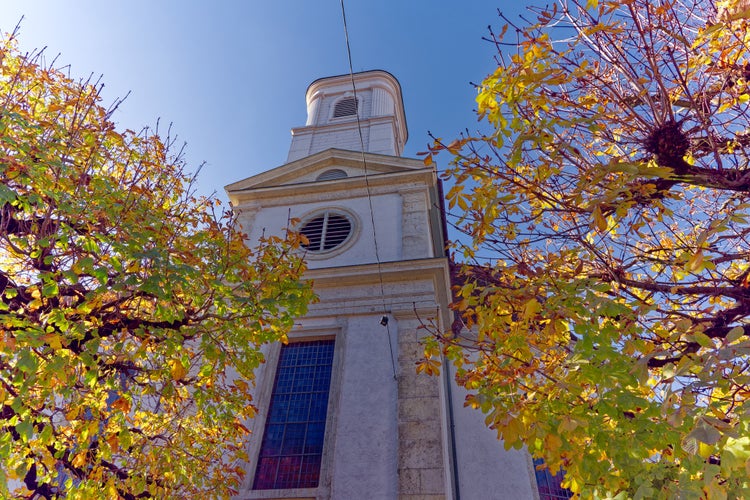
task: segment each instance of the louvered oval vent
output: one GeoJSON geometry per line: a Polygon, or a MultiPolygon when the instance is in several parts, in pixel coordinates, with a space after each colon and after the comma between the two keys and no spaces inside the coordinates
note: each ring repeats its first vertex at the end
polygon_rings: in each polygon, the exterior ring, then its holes
{"type": "Polygon", "coordinates": [[[352,97],[347,97],[340,100],[335,104],[333,117],[336,118],[356,115],[358,110],[358,104],[356,98],[352,97]]]}
{"type": "Polygon", "coordinates": [[[316,179],[316,180],[320,181],[324,181],[345,178],[347,177],[347,173],[340,169],[330,169],[321,173],[316,179]]]}
{"type": "Polygon", "coordinates": [[[302,228],[300,232],[308,239],[308,243],[301,246],[313,252],[321,252],[334,249],[346,241],[351,233],[352,225],[348,218],[342,215],[334,213],[327,212],[322,215],[310,219],[302,228]]]}

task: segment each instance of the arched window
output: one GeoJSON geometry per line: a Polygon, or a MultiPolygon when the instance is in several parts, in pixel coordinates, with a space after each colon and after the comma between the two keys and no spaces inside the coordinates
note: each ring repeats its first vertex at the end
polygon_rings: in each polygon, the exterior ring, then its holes
{"type": "Polygon", "coordinates": [[[323,172],[317,176],[316,180],[320,181],[324,181],[337,179],[344,178],[348,177],[346,172],[340,169],[330,169],[323,172]]]}
{"type": "Polygon", "coordinates": [[[333,118],[337,118],[349,116],[355,116],[358,111],[358,100],[354,97],[344,97],[335,103],[334,107],[333,118]]]}
{"type": "Polygon", "coordinates": [[[308,243],[301,245],[309,251],[319,253],[334,249],[340,246],[348,239],[352,232],[352,223],[348,217],[341,213],[330,211],[325,211],[307,220],[302,227],[300,231],[307,239],[308,243]]]}

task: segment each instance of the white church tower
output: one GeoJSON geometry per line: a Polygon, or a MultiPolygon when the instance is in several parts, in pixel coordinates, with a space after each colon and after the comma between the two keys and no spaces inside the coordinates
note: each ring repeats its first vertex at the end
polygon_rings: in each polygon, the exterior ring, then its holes
{"type": "Polygon", "coordinates": [[[522,451],[504,451],[495,434],[484,426],[482,414],[463,407],[464,394],[444,369],[440,376],[417,375],[415,367],[421,351],[422,322],[433,322],[447,329],[451,324],[449,267],[445,247],[441,186],[435,172],[418,160],[400,157],[408,135],[400,86],[392,75],[380,70],[316,80],[307,90],[307,124],[294,129],[287,164],[225,187],[249,241],[285,228],[291,218],[300,220],[297,228],[310,240],[305,253],[309,268],[305,278],[311,280],[319,299],[297,323],[286,345],[267,346],[265,365],[259,371],[255,401],[260,413],[253,421],[246,481],[238,499],[435,500],[535,499],[539,498],[531,459],[522,451]]]}

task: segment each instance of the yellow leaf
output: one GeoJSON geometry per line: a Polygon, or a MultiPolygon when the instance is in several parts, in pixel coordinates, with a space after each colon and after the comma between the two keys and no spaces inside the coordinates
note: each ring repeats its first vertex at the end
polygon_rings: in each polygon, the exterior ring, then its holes
{"type": "Polygon", "coordinates": [[[529,320],[535,316],[541,309],[541,305],[539,303],[536,299],[533,298],[527,302],[525,306],[524,313],[524,319],[529,320]]]}
{"type": "Polygon", "coordinates": [[[458,154],[458,153],[460,149],[463,145],[462,141],[456,139],[447,146],[446,147],[451,154],[458,154]]]}
{"type": "Polygon", "coordinates": [[[72,465],[75,467],[79,467],[83,466],[86,462],[86,454],[85,452],[81,452],[77,454],[76,455],[72,461],[72,465]]]}
{"type": "Polygon", "coordinates": [[[44,340],[49,344],[51,348],[55,350],[59,350],[62,349],[62,346],[59,335],[53,333],[45,335],[44,340]]]}
{"type": "Polygon", "coordinates": [[[690,258],[686,265],[686,269],[690,272],[697,272],[703,269],[704,256],[702,251],[698,251],[690,258]]]}
{"type": "Polygon", "coordinates": [[[698,444],[698,455],[705,459],[709,458],[712,454],[714,449],[714,447],[699,441],[698,444]]]}
{"type": "Polygon", "coordinates": [[[577,421],[573,419],[568,416],[563,416],[562,420],[558,427],[558,433],[570,432],[574,431],[579,425],[577,421]]]}
{"type": "Polygon", "coordinates": [[[544,438],[545,444],[545,449],[551,453],[557,453],[562,446],[562,441],[560,437],[554,434],[549,434],[544,438]]]}
{"type": "Polygon", "coordinates": [[[567,474],[563,482],[562,486],[576,493],[580,492],[582,488],[580,483],[573,477],[567,474]]]}
{"type": "Polygon", "coordinates": [[[70,410],[65,413],[65,416],[66,420],[70,421],[74,420],[78,417],[79,411],[80,410],[76,407],[72,407],[70,410]]]}
{"type": "Polygon", "coordinates": [[[456,196],[456,201],[458,205],[461,209],[465,211],[468,210],[468,205],[465,197],[460,195],[456,196]]]}
{"type": "Polygon", "coordinates": [[[108,482],[107,486],[108,492],[111,498],[115,499],[120,498],[117,488],[115,484],[114,479],[112,479],[108,482]]]}
{"type": "Polygon", "coordinates": [[[597,205],[592,212],[592,216],[594,220],[594,224],[599,231],[605,231],[607,228],[607,223],[598,205],[597,205]]]}
{"type": "Polygon", "coordinates": [[[177,381],[182,379],[186,376],[187,371],[183,365],[180,360],[171,360],[169,363],[171,373],[173,380],[177,381]]]}

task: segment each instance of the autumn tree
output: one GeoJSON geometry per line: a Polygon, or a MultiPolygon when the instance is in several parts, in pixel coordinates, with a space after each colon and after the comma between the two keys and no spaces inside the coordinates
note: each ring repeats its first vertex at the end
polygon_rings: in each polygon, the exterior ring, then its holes
{"type": "Polygon", "coordinates": [[[229,496],[239,484],[247,430],[242,422],[254,415],[249,393],[255,367],[263,361],[258,345],[283,338],[295,316],[303,313],[311,293],[298,279],[304,268],[295,249],[297,237],[270,238],[249,250],[230,213],[220,208],[216,199],[195,196],[192,177],[170,138],[162,139],[153,131],[118,131],[111,120],[112,110],[101,106],[100,86],[71,79],[59,70],[41,63],[39,54],[20,54],[12,34],[3,38],[0,47],[0,392],[0,497],[48,499],[220,498],[229,496]]]}
{"type": "Polygon", "coordinates": [[[453,141],[436,141],[426,161],[445,149],[453,156],[446,176],[454,183],[447,196],[454,224],[464,235],[456,239],[454,255],[462,261],[454,306],[464,324],[462,329],[441,334],[427,349],[427,356],[438,356],[440,347],[457,366],[457,380],[472,392],[466,403],[485,411],[488,423],[509,448],[525,445],[533,455],[543,457],[552,471],[565,468],[565,485],[585,497],[646,498],[750,498],[750,107],[750,2],[687,0],[561,0],[544,9],[532,9],[531,21],[508,22],[488,37],[498,50],[498,68],[478,86],[477,113],[490,132],[464,135],[453,141]]]}

